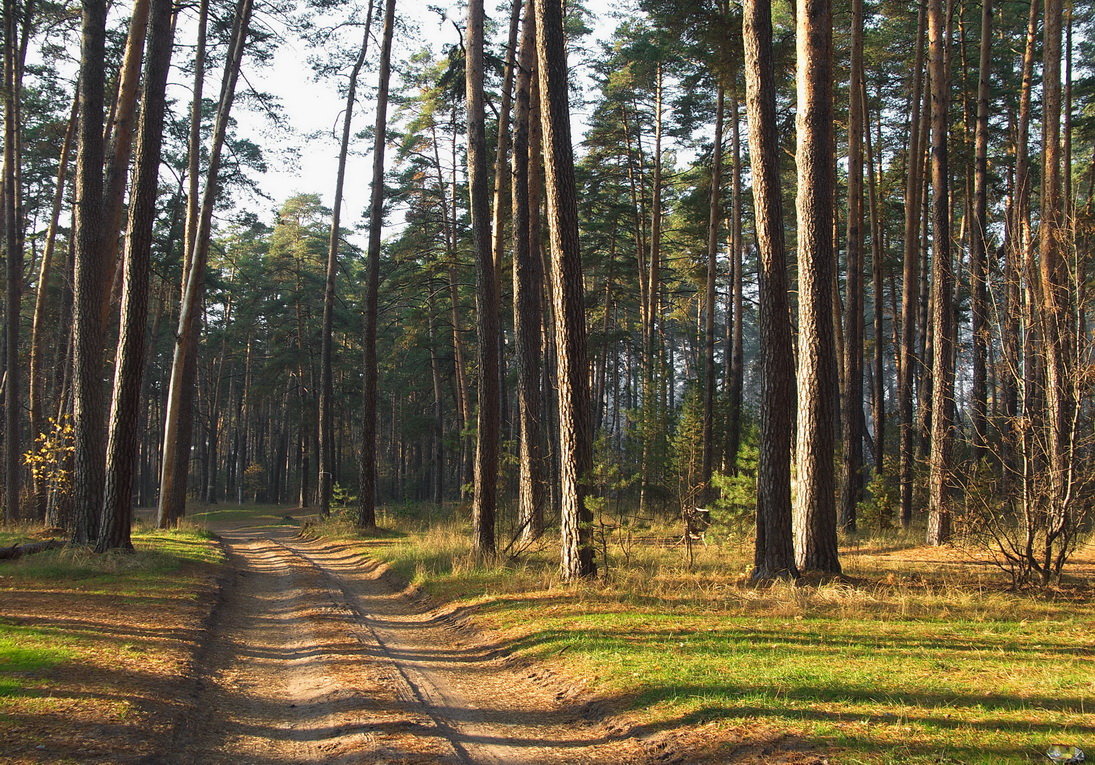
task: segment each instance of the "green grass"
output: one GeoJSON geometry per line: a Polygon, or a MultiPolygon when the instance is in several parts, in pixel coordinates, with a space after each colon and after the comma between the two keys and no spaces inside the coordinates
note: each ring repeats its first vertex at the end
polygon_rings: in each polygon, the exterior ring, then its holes
{"type": "Polygon", "coordinates": [[[0,698],[12,696],[26,689],[27,682],[73,656],[71,648],[49,631],[20,626],[0,624],[0,698]]]}
{"type": "Polygon", "coordinates": [[[1095,748],[1095,605],[1084,592],[1057,599],[1006,593],[996,572],[982,567],[944,566],[913,554],[897,562],[879,553],[913,545],[911,540],[858,538],[844,561],[852,582],[757,588],[742,579],[749,566],[747,546],[732,538],[699,550],[691,569],[679,547],[609,548],[613,559],[608,580],[564,587],[557,580],[554,540],[506,565],[483,566],[469,556],[466,523],[442,522],[431,527],[412,517],[400,523],[407,537],[367,542],[371,553],[441,599],[475,605],[480,621],[509,635],[515,651],[585,679],[595,691],[640,714],[648,731],[708,724],[729,741],[794,736],[844,762],[944,762],[987,763],[1045,761],[1041,754],[1053,742],[1095,748]]]}
{"type": "MultiPolygon", "coordinates": [[[[193,527],[170,531],[136,530],[133,536],[135,550],[98,555],[85,548],[63,548],[0,563],[0,697],[23,696],[48,693],[49,673],[72,662],[78,663],[95,649],[103,636],[89,633],[86,628],[57,618],[57,613],[43,614],[43,619],[34,619],[33,611],[14,620],[4,614],[5,593],[39,593],[57,608],[59,603],[83,604],[94,598],[123,610],[130,604],[167,609],[181,600],[192,601],[198,591],[200,578],[209,575],[224,557],[209,533],[193,527]]],[[[0,698],[0,713],[6,706],[0,698]]]]}
{"type": "Polygon", "coordinates": [[[39,553],[0,564],[0,574],[10,582],[79,582],[82,588],[99,584],[130,590],[151,586],[164,586],[171,588],[170,576],[186,562],[212,564],[220,562],[224,558],[207,531],[195,527],[168,531],[143,529],[137,526],[133,534],[134,550],[97,554],[85,548],[71,547],[39,553]]]}

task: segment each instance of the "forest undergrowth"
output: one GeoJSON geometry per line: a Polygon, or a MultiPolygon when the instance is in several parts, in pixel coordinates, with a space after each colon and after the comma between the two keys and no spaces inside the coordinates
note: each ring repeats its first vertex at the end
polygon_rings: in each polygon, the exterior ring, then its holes
{"type": "MultiPolygon", "coordinates": [[[[975,549],[924,547],[922,533],[890,531],[842,539],[845,576],[824,581],[754,585],[748,580],[752,544],[738,533],[713,533],[694,544],[690,557],[674,524],[649,523],[626,534],[616,527],[600,547],[602,577],[589,583],[561,583],[555,543],[550,534],[515,557],[484,564],[468,552],[470,529],[455,507],[430,521],[424,506],[389,509],[380,516],[384,534],[360,541],[372,555],[388,562],[397,573],[443,602],[469,608],[477,623],[501,635],[516,655],[543,663],[584,684],[592,694],[631,714],[642,732],[701,727],[716,756],[746,755],[772,745],[828,752],[839,762],[1040,762],[1051,743],[1091,744],[1095,731],[1090,714],[1095,697],[1095,653],[1089,635],[1095,619],[1095,549],[1081,550],[1071,577],[1056,590],[1011,592],[1007,577],[975,549]]],[[[336,519],[315,527],[319,534],[354,537],[352,527],[336,519]]]]}
{"type": "MultiPolygon", "coordinates": [[[[137,758],[156,752],[185,700],[175,694],[210,608],[223,555],[211,534],[193,525],[170,532],[138,528],[134,535],[134,552],[98,555],[85,548],[67,547],[0,564],[0,738],[5,762],[73,762],[106,761],[124,751],[137,758]]],[[[0,544],[12,544],[43,535],[41,527],[10,527],[0,544]]]]}

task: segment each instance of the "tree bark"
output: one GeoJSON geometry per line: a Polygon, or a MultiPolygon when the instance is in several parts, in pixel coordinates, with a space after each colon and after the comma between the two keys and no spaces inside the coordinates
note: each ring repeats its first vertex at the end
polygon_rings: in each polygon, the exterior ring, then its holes
{"type": "Polygon", "coordinates": [[[1039,234],[1039,276],[1041,291],[1041,302],[1038,319],[1043,339],[1045,375],[1044,396],[1047,452],[1049,525],[1045,542],[1047,563],[1052,556],[1053,545],[1069,525],[1071,488],[1070,471],[1072,457],[1071,428],[1072,413],[1071,346],[1072,328],[1069,271],[1066,253],[1067,200],[1062,193],[1062,149],[1061,145],[1062,93],[1061,61],[1063,9],[1061,0],[1045,0],[1043,39],[1043,132],[1042,207],[1039,234]]]}
{"type": "Polygon", "coordinates": [[[500,429],[500,399],[499,376],[500,359],[499,290],[492,249],[484,109],[484,15],[483,0],[470,0],[468,7],[466,83],[468,143],[467,160],[472,235],[477,267],[477,288],[476,295],[479,375],[478,386],[478,409],[472,517],[474,551],[481,556],[492,556],[495,551],[495,527],[500,429]]]}
{"type": "Polygon", "coordinates": [[[99,526],[99,513],[103,502],[105,447],[102,398],[103,324],[100,309],[102,274],[106,266],[102,261],[104,229],[102,218],[103,184],[103,124],[106,0],[83,0],[79,92],[80,97],[76,180],[75,225],[73,235],[74,262],[73,347],[74,483],[72,540],[77,543],[93,542],[99,526]]]}
{"type": "Polygon", "coordinates": [[[154,225],[157,211],[158,183],[164,121],[166,84],[170,67],[174,31],[172,0],[151,0],[147,60],[145,64],[143,94],[126,244],[121,320],[116,359],[116,368],[110,418],[106,465],[105,500],[96,550],[131,549],[130,532],[133,514],[133,484],[137,459],[137,441],[146,346],[149,280],[154,225]]]}
{"type": "Polygon", "coordinates": [[[529,145],[530,122],[535,116],[531,101],[533,80],[536,76],[535,0],[526,0],[517,80],[514,141],[514,172],[513,187],[514,223],[513,289],[514,327],[518,367],[519,466],[518,491],[518,519],[520,535],[527,542],[539,537],[543,531],[544,485],[542,431],[544,410],[541,388],[542,366],[543,299],[544,289],[538,225],[534,233],[532,226],[532,205],[539,206],[539,193],[530,194],[530,165],[540,159],[530,156],[529,145]]]}
{"type": "MultiPolygon", "coordinates": [[[[1020,389],[1027,390],[1022,378],[1031,370],[1025,368],[1020,346],[1020,325],[1023,314],[1024,273],[1027,269],[1031,235],[1029,209],[1030,190],[1028,145],[1029,140],[1033,71],[1037,33],[1039,1],[1031,0],[1028,14],[1024,50],[1021,64],[1020,89],[1014,148],[1016,159],[1008,212],[1007,246],[1005,250],[1005,271],[1004,276],[1007,311],[1002,335],[1002,352],[1004,367],[1004,410],[1007,430],[1005,457],[1013,472],[1019,469],[1015,446],[1019,443],[1025,429],[1020,422],[1019,399],[1020,389]]],[[[1024,408],[1029,401],[1029,396],[1024,395],[1024,408]]]]}
{"type": "Polygon", "coordinates": [[[536,27],[547,204],[551,253],[552,293],[555,323],[559,418],[561,545],[561,573],[564,580],[593,577],[596,573],[592,536],[592,513],[586,503],[592,466],[592,437],[581,255],[578,236],[577,196],[568,97],[568,75],[561,3],[557,0],[540,0],[536,5],[536,27]]]}
{"type": "MultiPolygon", "coordinates": [[[[882,220],[878,190],[877,176],[881,171],[876,171],[875,158],[871,136],[869,110],[865,82],[862,93],[866,126],[865,134],[868,175],[868,191],[870,203],[871,252],[872,263],[874,350],[873,362],[872,417],[874,425],[874,473],[877,478],[883,476],[885,456],[885,401],[884,352],[885,346],[884,323],[884,260],[885,246],[883,241],[882,220]]],[[[888,511],[883,521],[889,522],[888,511]]],[[[881,132],[881,120],[878,127],[881,132]]]]}
{"type": "Polygon", "coordinates": [[[863,150],[864,116],[863,87],[864,83],[863,40],[864,13],[863,0],[851,0],[851,34],[848,137],[848,198],[847,253],[844,354],[845,405],[842,410],[842,427],[844,447],[844,484],[841,496],[840,525],[845,532],[855,532],[857,507],[863,497],[863,431],[864,297],[863,273],[864,251],[864,154],[863,150]]]}
{"type": "Polygon", "coordinates": [[[921,2],[918,16],[916,49],[911,102],[904,205],[904,234],[898,398],[899,420],[899,461],[900,517],[902,527],[907,528],[911,525],[913,513],[913,471],[915,459],[914,437],[916,432],[916,422],[914,418],[914,366],[917,362],[916,343],[919,310],[920,256],[920,241],[923,152],[921,141],[921,111],[923,100],[924,37],[926,28],[926,6],[921,2]]]}
{"type": "Polygon", "coordinates": [[[790,479],[792,420],[795,392],[780,183],[774,67],[772,49],[771,0],[743,0],[743,33],[747,109],[756,226],[759,256],[759,310],[761,357],[760,435],[757,484],[757,529],[753,578],[798,577],[792,541],[792,517],[790,479]]]}
{"type": "Polygon", "coordinates": [[[395,0],[386,0],[377,97],[369,223],[363,343],[363,368],[364,376],[360,496],[356,524],[360,529],[374,529],[376,525],[377,471],[376,441],[378,410],[378,368],[376,350],[379,278],[384,198],[384,179],[388,97],[391,71],[391,51],[394,26],[395,0]]]}
{"type": "Polygon", "coordinates": [[[832,153],[832,21],[830,0],[799,0],[796,22],[798,112],[796,116],[798,183],[797,199],[799,296],[798,387],[798,427],[795,453],[797,480],[794,526],[798,569],[840,573],[837,549],[834,485],[834,408],[838,395],[836,361],[834,352],[832,287],[834,262],[833,241],[835,168],[832,153]]]}
{"type": "Polygon", "coordinates": [[[952,308],[953,278],[950,248],[950,215],[948,151],[948,121],[949,83],[946,76],[947,41],[942,0],[928,0],[929,58],[931,100],[932,240],[934,256],[932,266],[932,408],[927,543],[937,545],[945,543],[951,536],[951,491],[954,370],[953,361],[953,313],[952,308]]]}
{"type": "MultiPolygon", "coordinates": [[[[61,209],[63,205],[69,163],[76,127],[78,99],[74,99],[61,150],[49,222],[38,274],[31,333],[29,371],[29,395],[31,434],[32,439],[44,431],[43,408],[44,401],[43,378],[43,359],[45,347],[47,296],[48,287],[52,274],[61,209]]],[[[35,520],[45,520],[47,506],[47,492],[45,486],[35,477],[34,484],[35,520]]]]}
{"type": "Polygon", "coordinates": [[[715,134],[712,152],[711,185],[710,189],[707,251],[707,266],[704,299],[704,386],[702,440],[703,457],[700,479],[705,497],[710,497],[710,483],[715,461],[716,442],[714,436],[716,379],[715,358],[715,318],[718,244],[721,218],[722,150],[725,95],[721,82],[717,89],[715,134]]]}
{"type": "Polygon", "coordinates": [[[164,432],[163,469],[157,519],[159,528],[173,527],[184,514],[191,439],[192,410],[199,324],[200,297],[203,290],[213,212],[219,189],[220,162],[253,8],[252,0],[240,0],[236,10],[232,39],[226,61],[212,140],[210,145],[208,166],[200,211],[188,242],[191,248],[184,279],[185,287],[181,304],[168,398],[164,432]]]}
{"type": "Polygon", "coordinates": [[[990,336],[987,319],[988,299],[988,184],[987,167],[988,145],[992,16],[992,0],[983,0],[979,59],[974,157],[973,202],[973,217],[971,234],[970,269],[972,356],[971,412],[973,430],[973,453],[976,460],[983,460],[988,454],[987,371],[986,361],[990,336]]]}
{"type": "Polygon", "coordinates": [[[741,422],[744,374],[743,330],[744,326],[743,305],[743,253],[742,220],[743,216],[741,171],[742,165],[738,101],[736,95],[731,101],[731,136],[733,167],[731,218],[731,297],[727,312],[728,320],[732,325],[729,335],[727,392],[729,412],[728,416],[727,467],[730,472],[737,474],[741,435],[741,422]]]}
{"type": "Polygon", "coordinates": [[[20,501],[21,479],[21,398],[20,387],[21,373],[18,354],[24,258],[19,228],[18,203],[19,194],[17,145],[19,128],[17,58],[16,3],[12,0],[4,0],[4,79],[3,218],[3,238],[6,267],[4,409],[4,522],[12,523],[21,517],[20,501]]]}
{"type": "Polygon", "coordinates": [[[106,165],[104,174],[103,223],[104,229],[101,309],[104,325],[108,320],[115,270],[122,265],[117,258],[125,192],[132,152],[134,129],[137,118],[137,98],[150,12],[150,0],[134,0],[124,55],[118,81],[118,90],[111,113],[111,123],[108,127],[109,144],[106,149],[106,165]]]}

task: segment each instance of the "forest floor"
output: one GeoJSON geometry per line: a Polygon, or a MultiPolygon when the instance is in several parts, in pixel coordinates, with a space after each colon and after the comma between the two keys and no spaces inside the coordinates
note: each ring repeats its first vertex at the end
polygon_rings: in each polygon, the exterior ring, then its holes
{"type": "MultiPolygon", "coordinates": [[[[1036,592],[1011,592],[1005,575],[978,549],[924,547],[921,532],[868,534],[842,540],[843,578],[759,587],[747,581],[752,555],[748,535],[716,528],[689,555],[674,527],[649,523],[627,528],[610,518],[596,532],[601,560],[610,560],[597,581],[575,586],[558,582],[557,540],[549,537],[515,557],[485,567],[469,555],[470,538],[462,516],[409,505],[387,511],[380,524],[394,530],[388,538],[356,541],[372,556],[387,561],[396,572],[493,635],[515,657],[576,680],[633,731],[670,733],[669,748],[688,762],[995,763],[1048,761],[1044,754],[1053,743],[1095,748],[1095,546],[1082,548],[1060,587],[1036,592]]],[[[354,538],[349,526],[334,522],[321,531],[332,537],[354,538]]]]}
{"type": "Polygon", "coordinates": [[[138,535],[138,556],[111,556],[124,570],[100,570],[101,561],[88,553],[76,553],[84,571],[71,559],[47,553],[2,569],[3,602],[0,606],[0,733],[0,761],[15,762],[289,763],[314,762],[635,763],[662,760],[665,737],[637,739],[564,678],[512,660],[504,647],[394,578],[386,566],[363,556],[361,545],[301,536],[295,522],[264,511],[225,509],[201,517],[219,535],[223,565],[211,559],[218,552],[200,532],[187,532],[211,560],[204,570],[196,560],[179,559],[176,565],[148,566],[142,555],[171,559],[158,535],[138,535]]]}
{"type": "MultiPolygon", "coordinates": [[[[193,669],[194,648],[200,643],[218,591],[217,578],[223,571],[223,556],[211,536],[193,528],[171,533],[140,531],[134,536],[135,553],[98,555],[82,549],[61,549],[0,563],[0,761],[7,763],[133,762],[156,757],[186,708],[185,688],[193,669]]],[[[38,529],[8,530],[0,544],[8,545],[41,535],[38,529]]]]}
{"type": "Polygon", "coordinates": [[[1095,588],[1095,549],[1083,549],[1065,586],[1038,594],[1009,593],[999,572],[973,550],[927,548],[901,536],[849,539],[842,551],[847,576],[834,582],[756,587],[747,583],[748,546],[731,534],[695,548],[691,561],[666,527],[601,538],[610,566],[597,581],[576,586],[558,583],[555,544],[550,540],[488,567],[468,556],[468,530],[461,518],[413,507],[392,509],[380,518],[387,531],[362,539],[346,523],[306,524],[277,508],[223,506],[195,514],[194,521],[217,531],[219,545],[198,527],[170,534],[139,532],[136,555],[95,556],[78,550],[53,551],[0,565],[0,756],[3,762],[289,763],[294,762],[528,762],[958,763],[1045,762],[1045,749],[1056,742],[1095,750],[1095,588]]]}

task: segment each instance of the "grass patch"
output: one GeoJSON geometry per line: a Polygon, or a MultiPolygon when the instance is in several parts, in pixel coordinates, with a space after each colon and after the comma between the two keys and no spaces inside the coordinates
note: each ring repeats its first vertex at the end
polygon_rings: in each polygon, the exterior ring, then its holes
{"type": "Polygon", "coordinates": [[[42,582],[59,582],[78,583],[83,588],[96,585],[105,585],[119,592],[146,588],[150,586],[175,588],[169,577],[187,563],[213,565],[223,561],[223,556],[210,533],[201,528],[185,527],[173,530],[145,529],[137,526],[132,535],[134,550],[97,554],[85,547],[68,547],[27,556],[8,562],[0,563],[0,576],[9,583],[42,582]]]}
{"type": "Polygon", "coordinates": [[[0,705],[3,698],[17,694],[24,690],[33,679],[72,657],[73,651],[53,634],[44,630],[0,624],[0,705]]]}
{"type": "MultiPolygon", "coordinates": [[[[1054,742],[1095,748],[1095,649],[1091,638],[1095,615],[1089,580],[1075,579],[1073,589],[1049,597],[1009,593],[1000,574],[969,553],[920,547],[918,538],[897,534],[851,538],[842,553],[848,580],[820,584],[752,586],[745,577],[751,563],[748,543],[731,537],[697,550],[691,567],[681,547],[610,539],[608,576],[595,582],[564,586],[557,579],[557,540],[548,538],[517,560],[486,566],[471,556],[467,522],[448,517],[431,524],[416,515],[391,512],[392,524],[404,537],[363,541],[372,555],[388,561],[398,573],[442,599],[475,606],[481,622],[506,634],[516,651],[584,679],[592,689],[637,712],[647,730],[708,726],[712,737],[726,742],[726,757],[737,744],[789,736],[851,763],[920,762],[988,763],[1046,761],[1042,753],[1054,742]]],[[[673,528],[652,528],[646,539],[671,540],[673,528]]]]}
{"type": "Polygon", "coordinates": [[[12,761],[40,761],[45,751],[53,761],[111,761],[154,751],[173,716],[166,709],[178,704],[176,683],[185,669],[213,591],[212,577],[224,559],[222,552],[209,533],[194,526],[169,532],[137,528],[133,536],[135,551],[97,555],[86,548],[68,547],[0,563],[0,737],[12,761]]]}

